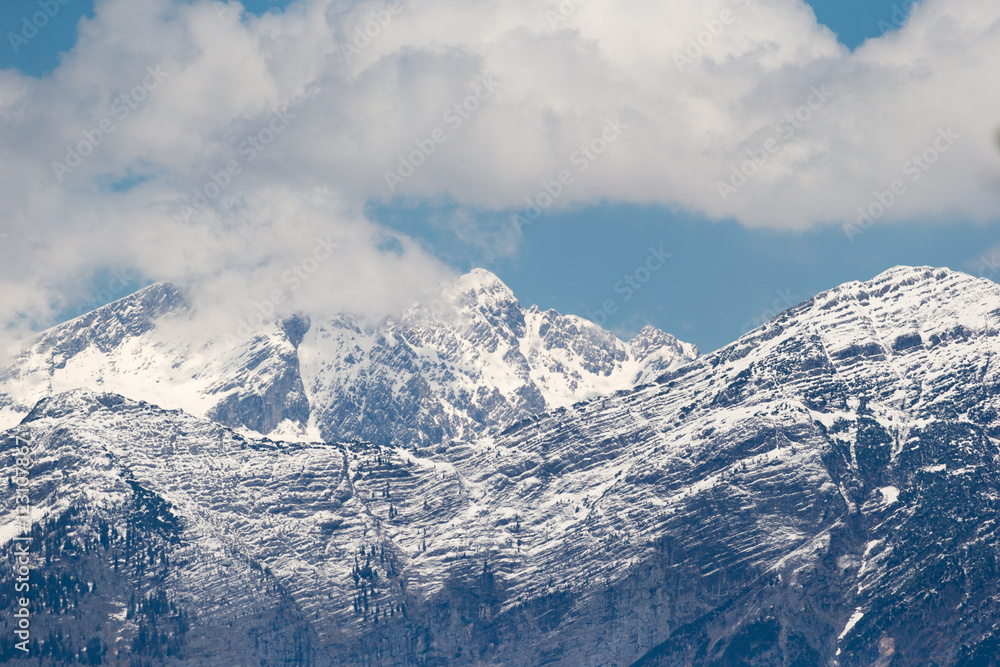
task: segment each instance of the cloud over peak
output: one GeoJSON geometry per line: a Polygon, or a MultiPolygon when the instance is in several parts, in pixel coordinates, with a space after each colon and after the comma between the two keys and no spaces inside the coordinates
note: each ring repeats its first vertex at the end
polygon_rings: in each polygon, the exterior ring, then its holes
{"type": "Polygon", "coordinates": [[[432,284],[448,272],[416,244],[399,236],[388,251],[384,231],[358,213],[366,202],[448,197],[462,207],[523,213],[531,204],[548,209],[612,200],[679,206],[712,218],[733,218],[748,225],[798,229],[825,223],[850,225],[886,191],[894,196],[878,218],[904,221],[936,214],[971,220],[995,219],[996,192],[986,184],[1000,166],[994,142],[1000,91],[994,84],[1000,57],[1000,5],[990,0],[927,0],[916,5],[899,29],[849,52],[798,0],[711,0],[701,3],[630,0],[612,4],[580,0],[495,0],[457,4],[441,0],[301,1],[258,18],[242,13],[236,3],[104,0],[79,24],[80,41],[50,76],[38,79],[0,70],[0,194],[5,202],[2,288],[17,296],[3,302],[0,322],[43,322],[72,291],[66,284],[102,266],[129,265],[151,280],[201,281],[219,295],[238,283],[253,287],[278,279],[321,237],[332,233],[347,251],[329,281],[362,279],[352,289],[323,291],[333,307],[392,307],[386,294],[432,284]],[[943,150],[942,132],[955,139],[943,150]],[[611,141],[608,122],[619,128],[611,141]]]}

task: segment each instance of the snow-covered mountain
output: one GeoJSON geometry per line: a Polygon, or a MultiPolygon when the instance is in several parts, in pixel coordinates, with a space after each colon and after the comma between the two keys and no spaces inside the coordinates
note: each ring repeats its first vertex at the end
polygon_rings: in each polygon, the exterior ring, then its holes
{"type": "MultiPolygon", "coordinates": [[[[18,429],[35,448],[31,499],[39,519],[33,544],[58,582],[34,621],[40,634],[63,627],[62,645],[92,646],[158,664],[459,665],[994,665],[1000,650],[1000,416],[1000,285],[943,269],[900,267],[864,283],[849,283],[814,297],[724,348],[665,374],[656,383],[547,412],[496,435],[441,448],[278,442],[247,438],[211,421],[85,389],[58,394],[38,404],[18,429]]],[[[0,572],[0,590],[12,589],[13,567],[0,572]]],[[[5,516],[13,516],[11,495],[5,497],[5,516]]]]}
{"type": "Polygon", "coordinates": [[[480,268],[447,285],[430,303],[414,305],[400,317],[370,323],[346,314],[328,318],[300,316],[263,323],[242,339],[232,335],[206,339],[197,332],[188,301],[181,289],[163,282],[43,333],[0,376],[0,425],[12,426],[43,396],[78,388],[99,389],[202,416],[250,433],[300,440],[366,440],[379,444],[431,444],[489,434],[542,412],[646,382],[697,357],[697,348],[649,326],[628,343],[582,318],[522,307],[508,288],[494,275],[480,268]]]}

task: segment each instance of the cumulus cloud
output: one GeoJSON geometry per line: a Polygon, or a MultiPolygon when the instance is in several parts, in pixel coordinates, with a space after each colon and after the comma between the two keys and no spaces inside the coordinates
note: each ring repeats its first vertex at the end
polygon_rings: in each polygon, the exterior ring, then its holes
{"type": "Polygon", "coordinates": [[[979,174],[997,159],[991,147],[999,91],[989,81],[1000,59],[1000,6],[993,2],[928,1],[915,7],[903,28],[849,53],[803,3],[784,0],[685,2],[486,2],[455,8],[451,2],[413,2],[378,31],[372,22],[381,3],[366,3],[326,15],[342,57],[333,55],[315,97],[303,111],[308,120],[295,128],[297,150],[314,178],[335,179],[365,197],[426,197],[445,192],[468,204],[488,208],[523,208],[565,169],[574,179],[552,205],[562,206],[613,199],[683,206],[714,218],[732,217],[749,225],[800,228],[823,222],[852,222],[856,209],[901,179],[909,186],[888,212],[896,220],[938,213],[981,220],[995,215],[995,193],[984,187],[979,174]],[[606,119],[617,119],[625,129],[620,140],[599,154],[606,119]],[[950,129],[957,142],[936,159],[932,149],[940,131],[950,129]],[[447,123],[447,113],[457,104],[475,108],[458,128],[447,123]],[[484,100],[471,98],[483,77],[497,80],[497,91],[484,100]],[[906,162],[925,153],[936,162],[920,167],[920,178],[904,172],[906,162]],[[428,157],[422,148],[437,127],[444,139],[428,157]],[[379,32],[359,53],[349,48],[366,41],[361,31],[379,32]],[[386,171],[407,177],[387,184],[386,171]],[[409,177],[406,163],[422,162],[409,177]]]}
{"type": "Polygon", "coordinates": [[[615,200],[680,206],[712,218],[734,218],[747,225],[797,229],[827,223],[848,225],[897,180],[903,185],[880,217],[901,221],[932,216],[978,220],[995,219],[997,191],[983,174],[997,174],[996,132],[1000,93],[994,79],[1000,59],[1000,5],[994,0],[923,0],[900,29],[849,52],[799,0],[622,0],[484,0],[470,4],[438,0],[299,0],[283,12],[249,17],[236,3],[98,0],[94,17],[79,24],[79,42],[51,75],[38,79],[0,70],[0,197],[4,198],[0,320],[15,337],[71,306],[82,277],[102,267],[128,265],[150,280],[170,279],[201,286],[206,294],[251,294],[275,283],[326,234],[337,238],[344,255],[324,267],[325,277],[295,291],[302,304],[390,311],[448,273],[411,240],[388,234],[361,214],[365,202],[447,198],[461,206],[455,222],[474,237],[474,210],[523,212],[615,200]]]}

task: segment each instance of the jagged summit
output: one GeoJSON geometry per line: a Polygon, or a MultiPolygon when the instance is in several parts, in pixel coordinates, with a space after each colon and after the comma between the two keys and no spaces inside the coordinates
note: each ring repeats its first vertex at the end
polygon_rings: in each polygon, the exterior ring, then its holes
{"type": "Polygon", "coordinates": [[[171,282],[160,282],[145,287],[127,296],[37,334],[34,339],[41,350],[52,350],[58,348],[64,353],[74,353],[92,343],[105,351],[122,343],[126,338],[142,334],[154,326],[155,321],[168,315],[186,312],[189,307],[185,292],[171,282]]]}
{"type": "Polygon", "coordinates": [[[454,280],[453,284],[455,288],[463,292],[470,293],[486,292],[502,294],[514,298],[513,292],[510,289],[501,279],[489,270],[482,268],[475,268],[467,273],[460,276],[454,280]]]}
{"type": "Polygon", "coordinates": [[[0,423],[12,425],[43,396],[80,387],[96,387],[172,409],[182,409],[246,431],[294,440],[365,439],[381,443],[429,444],[492,433],[520,419],[608,392],[630,388],[694,358],[698,351],[661,335],[644,340],[640,357],[612,334],[581,318],[523,308],[508,287],[489,270],[477,269],[442,286],[438,295],[408,310],[402,317],[367,322],[348,313],[324,317],[305,314],[262,324],[241,340],[230,335],[209,339],[199,330],[183,290],[170,283],[157,283],[116,302],[38,335],[10,368],[0,370],[0,423]]]}
{"type": "Polygon", "coordinates": [[[890,351],[913,345],[918,339],[923,343],[937,344],[941,337],[958,334],[958,328],[989,333],[995,329],[1000,300],[1000,286],[988,280],[944,268],[900,266],[889,270],[868,281],[853,281],[823,292],[780,315],[757,330],[748,333],[733,345],[774,336],[776,330],[792,327],[809,328],[823,337],[835,351],[854,345],[882,347],[890,351]]]}
{"type": "MultiPolygon", "coordinates": [[[[854,281],[862,284],[867,283],[871,284],[891,282],[900,285],[907,285],[925,281],[936,281],[952,279],[967,280],[982,280],[963,272],[945,267],[934,267],[926,265],[917,266],[903,265],[897,265],[884,271],[867,281],[854,281]]],[[[847,284],[852,286],[853,282],[847,284]]]]}
{"type": "Polygon", "coordinates": [[[974,306],[975,300],[990,292],[997,285],[991,281],[947,268],[923,266],[896,266],[866,281],[851,281],[817,294],[811,301],[827,302],[848,294],[862,301],[876,300],[884,303],[889,307],[913,308],[917,306],[932,306],[937,312],[941,309],[955,310],[974,306]],[[929,303],[929,299],[937,299],[937,305],[929,303]],[[959,299],[959,303],[952,303],[953,298],[959,299]]]}
{"type": "Polygon", "coordinates": [[[103,409],[111,409],[123,404],[128,403],[150,407],[147,403],[133,402],[126,398],[114,393],[98,391],[84,387],[53,394],[40,400],[24,418],[15,430],[20,430],[40,420],[57,420],[71,415],[90,414],[103,409]]]}
{"type": "Polygon", "coordinates": [[[674,336],[650,325],[646,325],[629,343],[637,359],[643,360],[654,354],[662,354],[664,350],[670,350],[685,357],[694,358],[700,354],[698,348],[692,344],[680,341],[674,336]]]}
{"type": "Polygon", "coordinates": [[[525,309],[501,279],[479,268],[442,287],[441,298],[411,309],[399,319],[387,319],[373,326],[355,322],[353,327],[315,325],[306,338],[307,353],[301,356],[309,394],[326,397],[316,413],[322,436],[352,437],[380,442],[431,444],[442,440],[469,439],[496,432],[515,421],[601,394],[629,388],[689,361],[698,353],[692,346],[669,346],[638,359],[629,345],[587,320],[551,310],[525,309]]]}
{"type": "Polygon", "coordinates": [[[521,310],[521,304],[511,289],[496,275],[486,269],[476,268],[471,271],[441,284],[436,295],[414,306],[408,314],[418,317],[430,312],[437,318],[461,318],[470,311],[490,312],[497,316],[516,317],[521,310]]]}

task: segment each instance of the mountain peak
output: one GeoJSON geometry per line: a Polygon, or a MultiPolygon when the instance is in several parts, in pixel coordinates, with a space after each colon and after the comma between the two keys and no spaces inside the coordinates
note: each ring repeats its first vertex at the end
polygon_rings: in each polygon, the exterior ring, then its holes
{"type": "Polygon", "coordinates": [[[414,305],[401,316],[362,322],[347,314],[323,316],[308,313],[262,324],[254,330],[261,334],[235,341],[196,334],[183,290],[168,282],[153,284],[115,303],[48,331],[31,345],[13,367],[0,370],[6,379],[0,397],[0,422],[19,420],[43,396],[81,387],[94,388],[207,417],[225,425],[275,437],[314,439],[357,439],[380,443],[432,444],[493,433],[521,419],[594,396],[630,388],[696,356],[670,336],[652,328],[634,354],[624,342],[589,321],[551,311],[526,311],[503,281],[486,269],[476,269],[442,286],[436,297],[414,305]]]}
{"type": "Polygon", "coordinates": [[[465,284],[491,285],[497,283],[503,284],[499,277],[485,268],[477,267],[459,277],[458,282],[465,284]]]}
{"type": "Polygon", "coordinates": [[[866,291],[885,292],[888,287],[890,292],[895,288],[905,289],[919,284],[934,285],[958,285],[964,283],[973,284],[984,280],[963,272],[944,267],[898,265],[882,272],[869,280],[847,282],[826,292],[834,292],[840,290],[854,290],[859,288],[866,291]]]}
{"type": "Polygon", "coordinates": [[[846,283],[816,296],[811,303],[826,304],[837,301],[849,295],[865,305],[878,302],[880,310],[916,311],[918,307],[924,315],[919,318],[927,327],[934,327],[934,316],[927,316],[932,311],[939,313],[962,313],[967,316],[977,313],[979,317],[994,308],[983,300],[989,300],[989,294],[995,294],[998,285],[990,281],[947,268],[896,266],[864,282],[857,281],[846,283]]]}
{"type": "Polygon", "coordinates": [[[471,271],[459,277],[444,288],[446,293],[453,290],[461,294],[474,296],[479,302],[485,296],[493,300],[506,301],[517,301],[513,291],[497,276],[484,268],[476,268],[471,271]]]}
{"type": "Polygon", "coordinates": [[[138,307],[144,310],[162,310],[165,305],[169,310],[181,304],[187,305],[187,296],[184,290],[171,281],[160,281],[146,286],[80,317],[85,317],[103,309],[115,309],[120,310],[138,307]]]}
{"type": "Polygon", "coordinates": [[[629,343],[633,353],[638,361],[644,361],[652,355],[668,351],[681,357],[692,359],[699,356],[699,350],[695,345],[680,341],[674,336],[652,325],[646,325],[629,343]]]}
{"type": "Polygon", "coordinates": [[[41,351],[51,350],[58,354],[73,355],[92,344],[104,352],[119,346],[127,339],[141,335],[155,326],[155,321],[171,312],[185,311],[189,306],[185,293],[171,282],[160,282],[148,286],[118,300],[42,332],[36,336],[35,341],[41,351]]]}
{"type": "Polygon", "coordinates": [[[935,267],[927,265],[896,265],[873,277],[869,282],[883,282],[887,280],[910,280],[915,279],[919,280],[940,279],[950,276],[961,277],[961,276],[970,277],[962,272],[951,269],[947,267],[935,267]]]}

